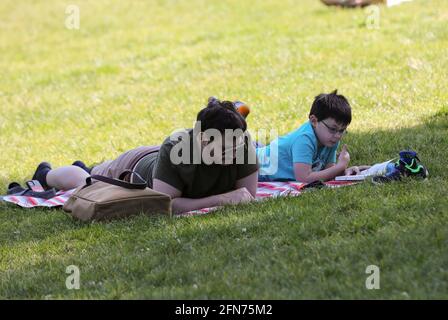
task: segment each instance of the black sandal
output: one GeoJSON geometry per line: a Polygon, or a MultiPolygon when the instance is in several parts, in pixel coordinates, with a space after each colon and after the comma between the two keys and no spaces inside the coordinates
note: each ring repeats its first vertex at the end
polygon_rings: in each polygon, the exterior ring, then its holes
{"type": "Polygon", "coordinates": [[[26,189],[23,188],[20,184],[16,182],[13,182],[8,185],[7,195],[12,195],[17,193],[24,192],[26,189]]]}
{"type": "Polygon", "coordinates": [[[8,187],[7,195],[18,196],[25,196],[46,199],[50,199],[56,196],[56,189],[52,188],[45,191],[41,185],[38,180],[31,180],[26,182],[28,187],[27,189],[23,188],[19,183],[15,182],[10,183],[8,187]]]}

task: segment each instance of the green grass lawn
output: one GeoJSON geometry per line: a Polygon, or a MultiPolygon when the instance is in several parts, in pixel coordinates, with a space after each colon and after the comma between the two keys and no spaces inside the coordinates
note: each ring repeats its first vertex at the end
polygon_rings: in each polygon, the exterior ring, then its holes
{"type": "Polygon", "coordinates": [[[57,167],[80,159],[89,164],[109,159],[137,146],[159,143],[176,128],[191,127],[195,116],[210,95],[246,101],[253,109],[248,121],[251,130],[276,129],[281,135],[304,123],[315,95],[338,88],[351,102],[354,115],[349,134],[344,139],[349,146],[353,165],[389,160],[402,149],[414,148],[430,171],[431,179],[423,182],[409,181],[382,186],[364,185],[310,192],[299,197],[226,208],[205,216],[175,219],[140,216],[120,222],[83,224],[73,220],[61,210],[25,210],[0,203],[0,298],[132,298],[217,299],[388,298],[405,299],[448,298],[448,176],[447,172],[448,146],[448,2],[444,0],[418,0],[392,8],[381,7],[379,29],[366,28],[369,11],[328,8],[316,0],[146,1],[71,1],[80,6],[80,30],[70,30],[65,27],[65,1],[2,0],[0,11],[0,194],[5,194],[8,182],[29,180],[37,164],[45,159],[57,167]],[[366,266],[377,265],[381,273],[380,290],[366,290],[366,266]],[[81,289],[69,291],[65,285],[68,265],[80,267],[81,289]]]}

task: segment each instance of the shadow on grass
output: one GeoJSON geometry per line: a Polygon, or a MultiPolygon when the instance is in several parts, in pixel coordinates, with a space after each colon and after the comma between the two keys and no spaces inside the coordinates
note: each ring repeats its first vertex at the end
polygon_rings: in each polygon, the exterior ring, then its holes
{"type": "MultiPolygon", "coordinates": [[[[351,164],[371,164],[397,157],[400,150],[409,149],[417,151],[420,159],[424,165],[428,167],[431,178],[446,178],[446,161],[448,154],[448,109],[439,112],[429,118],[421,125],[408,128],[401,128],[394,130],[382,130],[371,132],[351,133],[344,138],[344,143],[348,144],[351,157],[351,164]]],[[[400,126],[398,119],[397,126],[400,126]]]]}

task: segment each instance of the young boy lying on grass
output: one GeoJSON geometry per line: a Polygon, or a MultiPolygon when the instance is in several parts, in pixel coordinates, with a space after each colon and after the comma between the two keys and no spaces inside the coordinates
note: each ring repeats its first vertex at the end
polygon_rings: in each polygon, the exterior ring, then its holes
{"type": "Polygon", "coordinates": [[[312,105],[308,121],[297,129],[272,141],[269,145],[257,148],[257,156],[260,164],[259,181],[297,181],[308,183],[320,180],[330,180],[340,175],[348,175],[357,174],[362,170],[369,168],[369,166],[360,166],[348,167],[351,158],[345,144],[336,161],[336,152],[341,139],[344,135],[351,120],[351,108],[347,99],[335,91],[329,94],[321,94],[316,97],[312,105]],[[273,161],[277,163],[272,165],[273,161]]]}

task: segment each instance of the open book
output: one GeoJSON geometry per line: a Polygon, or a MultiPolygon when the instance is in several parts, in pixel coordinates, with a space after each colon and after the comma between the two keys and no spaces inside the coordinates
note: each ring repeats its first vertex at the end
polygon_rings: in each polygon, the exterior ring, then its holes
{"type": "Polygon", "coordinates": [[[338,181],[360,181],[364,180],[368,177],[370,177],[367,175],[359,174],[357,175],[351,175],[339,176],[335,177],[335,180],[338,181]]]}
{"type": "Polygon", "coordinates": [[[381,163],[376,164],[372,166],[368,169],[362,171],[357,175],[347,175],[334,177],[336,181],[361,181],[366,179],[367,178],[372,176],[383,175],[386,173],[386,168],[388,164],[392,161],[394,161],[394,159],[381,163]]]}

